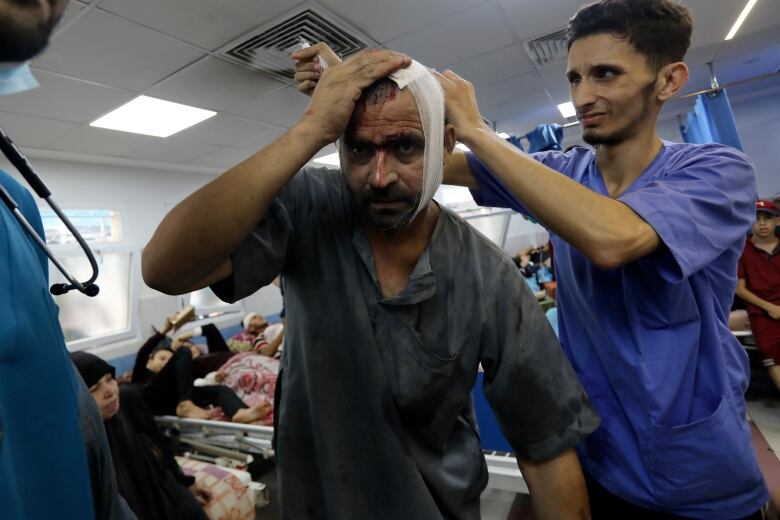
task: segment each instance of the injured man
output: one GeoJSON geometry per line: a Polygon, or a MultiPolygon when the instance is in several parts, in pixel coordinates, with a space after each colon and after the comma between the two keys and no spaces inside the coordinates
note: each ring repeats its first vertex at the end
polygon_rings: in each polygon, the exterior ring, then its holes
{"type": "Polygon", "coordinates": [[[600,423],[539,307],[511,260],[461,218],[432,200],[455,142],[452,126],[445,124],[443,95],[432,73],[406,56],[387,50],[366,51],[326,70],[315,87],[309,107],[299,121],[273,143],[185,199],[163,221],[143,253],[143,273],[148,285],[174,295],[210,285],[223,300],[234,301],[248,296],[282,273],[289,329],[277,387],[276,438],[283,518],[382,519],[475,519],[480,517],[479,497],[488,480],[471,394],[480,365],[484,370],[484,392],[519,462],[538,518],[586,518],[589,514],[583,477],[573,447],[600,423]],[[304,167],[320,149],[338,139],[342,171],[304,167]]]}

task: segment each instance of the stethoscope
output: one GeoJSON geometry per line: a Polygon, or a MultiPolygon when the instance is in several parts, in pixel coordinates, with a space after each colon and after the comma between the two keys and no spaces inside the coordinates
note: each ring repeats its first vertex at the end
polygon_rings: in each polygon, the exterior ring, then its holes
{"type": "Polygon", "coordinates": [[[79,282],[57,258],[20,211],[17,204],[5,188],[0,183],[0,197],[22,226],[56,267],[65,277],[69,283],[53,284],[50,289],[51,294],[56,295],[64,294],[71,290],[76,289],[87,296],[94,297],[99,293],[99,287],[94,283],[98,276],[98,265],[91,250],[79,232],[51,198],[51,193],[40,177],[35,172],[27,159],[2,129],[0,127],[0,148],[4,154],[29,184],[39,197],[45,200],[51,208],[74,236],[90,262],[92,270],[92,275],[86,282],[79,282]]]}

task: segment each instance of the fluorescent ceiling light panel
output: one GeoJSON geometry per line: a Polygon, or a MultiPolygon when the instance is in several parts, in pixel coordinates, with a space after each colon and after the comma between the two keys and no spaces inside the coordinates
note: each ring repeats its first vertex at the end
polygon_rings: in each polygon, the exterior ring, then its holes
{"type": "Polygon", "coordinates": [[[320,157],[314,158],[312,162],[333,166],[340,166],[340,161],[338,152],[331,154],[320,157]]]}
{"type": "Polygon", "coordinates": [[[503,139],[506,139],[510,137],[510,136],[508,133],[504,132],[500,132],[496,134],[503,139]]]}
{"type": "Polygon", "coordinates": [[[161,137],[167,137],[216,115],[216,112],[167,101],[142,95],[123,105],[106,115],[92,122],[90,126],[161,137]]]}
{"type": "Polygon", "coordinates": [[[757,0],[749,0],[748,2],[738,17],[728,34],[725,38],[725,40],[729,40],[733,38],[757,2],[757,0]]]}
{"type": "Polygon", "coordinates": [[[568,118],[576,116],[576,110],[572,102],[567,102],[556,105],[561,114],[564,118],[568,118]]]}
{"type": "Polygon", "coordinates": [[[455,147],[463,151],[470,151],[470,149],[465,145],[461,143],[456,143],[455,147]]]}

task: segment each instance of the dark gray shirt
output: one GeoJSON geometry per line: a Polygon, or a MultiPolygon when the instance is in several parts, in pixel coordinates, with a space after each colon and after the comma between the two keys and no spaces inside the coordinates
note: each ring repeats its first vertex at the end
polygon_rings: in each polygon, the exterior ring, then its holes
{"type": "Polygon", "coordinates": [[[599,421],[534,297],[507,256],[456,215],[442,208],[429,245],[420,258],[403,292],[389,299],[382,296],[369,243],[353,215],[348,189],[340,172],[323,169],[303,169],[275,199],[264,219],[232,256],[233,275],[212,288],[221,298],[234,302],[269,284],[278,273],[283,273],[287,320],[276,434],[282,509],[285,518],[390,519],[479,519],[479,498],[488,478],[470,394],[481,362],[485,373],[484,391],[503,431],[520,458],[536,461],[550,458],[571,447],[597,427],[599,421]]]}

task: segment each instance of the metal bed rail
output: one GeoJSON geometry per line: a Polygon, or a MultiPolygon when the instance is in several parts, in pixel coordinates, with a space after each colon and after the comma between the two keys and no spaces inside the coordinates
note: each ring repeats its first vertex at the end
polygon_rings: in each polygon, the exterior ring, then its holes
{"type": "MultiPolygon", "coordinates": [[[[253,456],[259,455],[268,458],[274,457],[271,442],[274,428],[270,427],[199,419],[187,419],[171,416],[156,417],[157,422],[163,426],[174,426],[180,431],[180,441],[200,453],[216,457],[224,457],[246,463],[251,462],[253,456]]],[[[512,454],[492,451],[484,451],[489,474],[488,488],[497,489],[513,492],[528,493],[528,488],[518,467],[516,459],[512,454]]]]}

